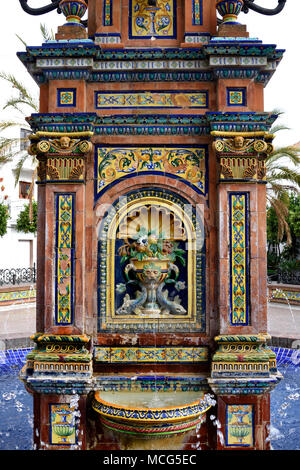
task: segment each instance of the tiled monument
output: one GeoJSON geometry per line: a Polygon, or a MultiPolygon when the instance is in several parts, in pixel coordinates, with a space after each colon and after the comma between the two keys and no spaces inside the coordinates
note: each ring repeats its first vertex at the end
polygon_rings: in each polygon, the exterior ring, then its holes
{"type": "MultiPolygon", "coordinates": [[[[280,379],[274,353],[267,347],[266,207],[266,157],[273,150],[270,128],[277,116],[264,110],[263,91],[281,59],[284,51],[249,36],[246,27],[238,22],[239,12],[259,8],[250,0],[99,0],[64,0],[36,10],[41,13],[57,8],[67,17],[54,39],[17,54],[40,87],[40,112],[27,118],[32,128],[30,152],[38,157],[37,333],[32,337],[36,345],[20,375],[34,400],[34,440],[37,449],[269,449],[268,432],[270,421],[270,393],[280,379]]],[[[21,1],[22,8],[33,13],[26,1],[21,1]]],[[[284,2],[280,1],[275,13],[282,9],[284,2]]]]}

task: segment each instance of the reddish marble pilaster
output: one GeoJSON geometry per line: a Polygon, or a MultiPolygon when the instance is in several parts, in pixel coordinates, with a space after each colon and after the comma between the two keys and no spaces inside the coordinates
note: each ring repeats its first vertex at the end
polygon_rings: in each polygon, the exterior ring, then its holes
{"type": "MultiPolygon", "coordinates": [[[[58,394],[41,394],[35,393],[33,398],[34,414],[34,450],[86,450],[87,445],[86,420],[86,405],[87,395],[78,396],[58,394]],[[53,419],[55,417],[55,405],[64,405],[66,410],[71,412],[67,417],[66,421],[74,423],[74,430],[71,436],[64,437],[56,434],[53,419]]],[[[64,417],[56,417],[56,422],[64,420],[64,417]]]]}
{"type": "MultiPolygon", "coordinates": [[[[270,450],[270,444],[269,434],[270,430],[270,394],[267,393],[262,395],[256,396],[251,395],[243,396],[242,395],[236,396],[231,395],[218,397],[218,419],[221,425],[217,434],[217,450],[270,450]],[[251,407],[253,412],[252,417],[252,427],[249,426],[249,434],[243,438],[230,438],[230,421],[228,417],[228,411],[232,405],[242,406],[247,405],[251,407]]],[[[239,421],[238,417],[234,419],[236,423],[239,421]]],[[[249,420],[245,422],[249,424],[249,420]]],[[[243,418],[241,420],[243,423],[243,418]]]]}

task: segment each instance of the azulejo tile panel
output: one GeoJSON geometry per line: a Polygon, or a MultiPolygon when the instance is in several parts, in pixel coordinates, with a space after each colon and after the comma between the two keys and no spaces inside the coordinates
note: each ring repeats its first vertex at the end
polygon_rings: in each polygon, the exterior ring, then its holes
{"type": "Polygon", "coordinates": [[[232,325],[249,325],[249,243],[248,226],[249,222],[248,217],[249,193],[229,193],[229,207],[230,261],[230,321],[232,325]]]}
{"type": "Polygon", "coordinates": [[[99,230],[98,255],[98,330],[106,332],[132,332],[161,331],[165,332],[196,331],[205,331],[205,242],[203,222],[195,208],[178,196],[168,191],[154,189],[134,191],[119,198],[112,206],[102,221],[99,230]]]}
{"type": "Polygon", "coordinates": [[[129,39],[137,39],[142,38],[142,39],[154,37],[161,39],[165,38],[168,39],[175,39],[177,34],[176,13],[176,0],[157,0],[156,5],[150,6],[147,0],[129,0],[129,39]]]}
{"type": "Polygon", "coordinates": [[[66,403],[66,404],[49,404],[50,426],[50,437],[49,441],[50,445],[61,445],[68,446],[76,444],[76,429],[75,414],[75,410],[71,408],[70,404],[66,403]]]}
{"type": "Polygon", "coordinates": [[[170,176],[176,179],[180,179],[191,187],[197,192],[203,195],[207,195],[207,146],[203,145],[194,147],[190,146],[184,147],[136,147],[132,146],[120,147],[107,147],[95,146],[96,157],[95,160],[95,198],[98,199],[100,195],[112,185],[117,183],[121,179],[132,177],[143,174],[161,174],[170,176]]]}
{"type": "Polygon", "coordinates": [[[75,222],[74,216],[75,212],[75,195],[71,193],[66,193],[56,195],[56,244],[55,253],[56,257],[55,288],[55,323],[58,325],[69,325],[73,323],[74,297],[74,258],[75,236],[74,228],[75,222]]]}
{"type": "Polygon", "coordinates": [[[141,348],[129,347],[103,347],[99,346],[95,348],[95,362],[112,363],[162,363],[191,363],[208,362],[208,348],[204,347],[145,347],[141,348]]]}
{"type": "Polygon", "coordinates": [[[76,105],[76,88],[58,88],[57,91],[57,106],[60,107],[75,107],[76,105]]]}
{"type": "Polygon", "coordinates": [[[159,91],[133,92],[131,91],[118,93],[116,92],[105,92],[95,91],[95,108],[97,109],[140,108],[193,108],[197,108],[204,109],[208,108],[208,91],[202,91],[198,92],[194,91],[187,91],[181,92],[173,91],[169,92],[159,91]]]}
{"type": "Polygon", "coordinates": [[[239,447],[254,447],[254,405],[246,404],[232,404],[226,406],[226,446],[239,447]]]}
{"type": "Polygon", "coordinates": [[[247,106],[247,89],[245,88],[227,88],[227,106],[247,106]]]}

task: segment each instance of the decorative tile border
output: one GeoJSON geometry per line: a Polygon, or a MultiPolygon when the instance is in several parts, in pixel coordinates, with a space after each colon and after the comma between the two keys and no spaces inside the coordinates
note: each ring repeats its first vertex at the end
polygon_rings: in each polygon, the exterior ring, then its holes
{"type": "Polygon", "coordinates": [[[103,0],[103,26],[112,26],[113,22],[113,0],[103,0]]]}
{"type": "Polygon", "coordinates": [[[249,193],[229,193],[229,215],[230,271],[230,321],[232,325],[249,325],[249,271],[248,222],[249,224],[248,215],[249,193]]]}
{"type": "Polygon", "coordinates": [[[76,427],[75,414],[75,410],[67,403],[63,404],[49,404],[50,431],[49,442],[50,445],[61,445],[66,446],[75,445],[77,442],[76,427]]]}
{"type": "Polygon", "coordinates": [[[95,109],[112,109],[127,108],[131,109],[152,108],[179,108],[183,107],[192,108],[199,108],[204,109],[208,108],[208,92],[206,91],[197,92],[193,91],[186,91],[178,93],[177,91],[164,92],[164,91],[131,92],[131,91],[119,93],[113,92],[103,92],[95,91],[95,109]]]}
{"type": "MultiPolygon", "coordinates": [[[[184,42],[189,43],[208,44],[210,40],[210,34],[208,33],[199,33],[192,32],[188,33],[185,33],[184,36],[184,42]]],[[[207,66],[207,61],[206,63],[206,68],[207,66]]]]}
{"type": "Polygon", "coordinates": [[[36,298],[36,288],[34,287],[24,287],[26,288],[17,289],[13,289],[8,291],[2,292],[0,292],[0,304],[4,303],[2,304],[8,305],[16,302],[20,303],[24,301],[34,302],[36,298]]]}
{"type": "Polygon", "coordinates": [[[62,193],[56,195],[56,237],[55,254],[56,258],[55,287],[55,325],[69,325],[73,323],[74,297],[74,259],[75,233],[74,231],[75,221],[74,217],[75,213],[75,195],[62,193]]]}
{"type": "Polygon", "coordinates": [[[284,285],[286,286],[276,285],[268,285],[268,302],[274,302],[283,303],[295,305],[300,305],[300,286],[293,286],[284,285]]]}
{"type": "Polygon", "coordinates": [[[254,405],[246,404],[227,404],[226,407],[226,432],[225,443],[226,447],[254,447],[254,405]]]}
{"type": "MultiPolygon", "coordinates": [[[[89,81],[99,81],[98,74],[93,73],[93,62],[110,62],[139,60],[143,61],[178,60],[207,60],[206,74],[202,74],[201,80],[212,80],[212,74],[216,78],[248,78],[253,79],[257,82],[266,84],[274,72],[283,55],[284,50],[277,50],[275,45],[264,44],[260,41],[242,38],[231,38],[230,42],[227,38],[205,38],[205,33],[187,32],[185,42],[202,42],[200,49],[190,48],[162,48],[144,49],[140,48],[116,49],[102,49],[96,35],[95,42],[91,40],[70,42],[50,41],[46,43],[41,47],[28,47],[26,52],[18,53],[18,56],[28,69],[35,80],[40,84],[51,79],[78,79],[83,78],[89,81]],[[50,70],[56,66],[65,70],[50,70]],[[83,61],[89,61],[84,70],[83,61]]],[[[135,81],[145,81],[139,73],[131,73],[125,69],[121,80],[130,82],[135,81]]],[[[182,67],[180,69],[179,79],[188,82],[194,74],[186,74],[187,70],[182,67]]],[[[165,81],[167,74],[163,71],[156,74],[155,80],[165,81]]],[[[104,40],[104,35],[100,35],[100,42],[111,42],[111,38],[104,40]]],[[[143,74],[151,73],[153,67],[144,69],[143,74]]],[[[151,76],[148,81],[154,81],[151,76]]],[[[179,80],[173,77],[172,81],[179,80]]],[[[120,81],[117,77],[115,81],[120,81]]]]}
{"type": "Polygon", "coordinates": [[[203,9],[202,0],[192,0],[192,24],[195,25],[202,25],[203,23],[203,9]]]}
{"type": "MultiPolygon", "coordinates": [[[[97,33],[96,32],[94,42],[95,40],[95,44],[116,44],[121,43],[121,37],[119,33],[97,33]]],[[[93,62],[92,58],[91,61],[93,62]]]]}
{"type": "Polygon", "coordinates": [[[76,88],[58,88],[57,91],[57,107],[76,107],[76,88]]]}
{"type": "Polygon", "coordinates": [[[108,363],[179,363],[199,363],[208,361],[208,347],[124,347],[108,347],[96,346],[94,352],[95,362],[108,363]]]}

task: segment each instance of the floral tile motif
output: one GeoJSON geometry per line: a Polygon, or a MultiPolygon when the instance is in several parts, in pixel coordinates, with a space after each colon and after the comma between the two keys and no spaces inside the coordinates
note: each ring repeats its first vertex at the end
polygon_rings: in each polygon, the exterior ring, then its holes
{"type": "Polygon", "coordinates": [[[254,409],[253,405],[246,404],[226,405],[226,446],[245,447],[253,447],[254,443],[253,434],[254,436],[254,409]]]}
{"type": "Polygon", "coordinates": [[[166,174],[182,180],[201,194],[206,195],[207,177],[206,163],[207,153],[207,149],[205,146],[191,147],[142,147],[108,147],[96,146],[96,165],[95,169],[96,193],[96,198],[112,184],[114,184],[122,178],[136,176],[143,173],[156,174],[166,174]]]}

